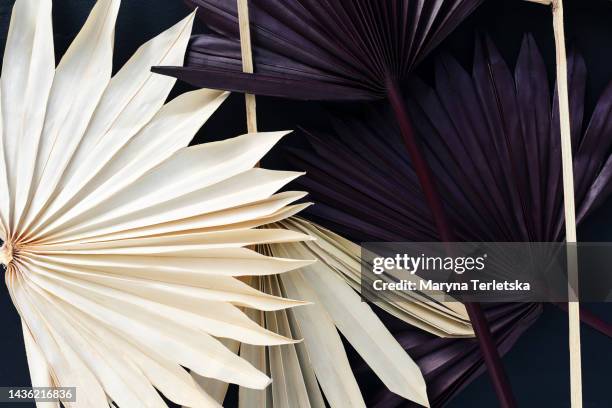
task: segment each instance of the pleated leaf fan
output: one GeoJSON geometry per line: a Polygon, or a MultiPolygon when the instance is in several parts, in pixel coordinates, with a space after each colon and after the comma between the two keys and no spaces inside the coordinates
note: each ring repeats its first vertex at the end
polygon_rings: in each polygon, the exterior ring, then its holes
{"type": "Polygon", "coordinates": [[[243,282],[240,277],[284,272],[307,265],[310,261],[267,257],[247,248],[256,244],[299,241],[308,237],[288,230],[255,228],[293,214],[297,208],[287,205],[305,195],[299,192],[275,192],[300,174],[252,168],[286,132],[250,134],[219,142],[187,147],[194,134],[227,96],[223,92],[204,90],[186,93],[164,105],[175,80],[149,72],[154,64],[181,64],[191,30],[193,14],[146,44],[111,79],[114,27],[120,1],[99,0],[76,39],[55,67],[50,0],[17,0],[13,11],[1,76],[0,223],[3,244],[1,254],[7,287],[23,323],[24,337],[33,386],[77,387],[77,400],[66,407],[108,407],[110,402],[122,407],[166,407],[159,392],[176,403],[194,407],[214,407],[220,404],[202,390],[183,367],[201,375],[262,390],[271,383],[268,376],[224,346],[219,337],[257,345],[291,344],[296,341],[263,328],[249,318],[242,308],[276,311],[305,303],[264,294],[243,282]]]}
{"type": "MultiPolygon", "coordinates": [[[[251,282],[256,288],[279,297],[289,296],[312,302],[303,307],[286,310],[264,312],[254,311],[249,315],[252,319],[267,328],[286,336],[303,339],[302,343],[277,346],[263,347],[232,343],[233,350],[270,376],[273,381],[268,390],[260,391],[240,387],[238,394],[238,406],[243,407],[346,407],[367,407],[349,359],[343,338],[358,353],[377,378],[394,394],[415,402],[416,406],[429,406],[425,384],[419,368],[390,333],[368,304],[364,302],[348,281],[360,274],[360,267],[354,244],[328,231],[323,234],[323,230],[304,220],[292,217],[263,228],[282,228],[310,236],[311,240],[289,243],[260,245],[260,252],[272,256],[317,260],[312,264],[289,273],[256,278],[251,282]]],[[[438,323],[454,334],[472,335],[464,310],[459,303],[457,310],[429,312],[431,328],[438,323]],[[450,313],[455,320],[448,322],[450,313]]],[[[228,391],[227,384],[196,376],[196,380],[220,401],[224,400],[228,391]]],[[[425,305],[410,305],[415,309],[425,305]]],[[[419,324],[427,324],[419,317],[419,324]]]]}
{"type": "MultiPolygon", "coordinates": [[[[472,75],[468,73],[451,57],[443,55],[435,64],[435,88],[415,78],[410,85],[408,103],[419,132],[428,135],[423,140],[428,158],[438,176],[449,211],[463,241],[478,239],[484,241],[559,241],[563,239],[563,208],[560,193],[560,167],[558,131],[553,125],[558,115],[555,99],[550,91],[545,65],[533,39],[528,35],[523,41],[515,70],[514,76],[490,40],[477,41],[472,75]]],[[[411,164],[402,150],[398,131],[390,117],[389,109],[373,109],[365,118],[338,117],[334,119],[335,137],[326,137],[316,132],[306,132],[315,151],[292,150],[296,165],[307,170],[307,176],[298,182],[307,186],[318,204],[309,208],[308,212],[356,241],[371,241],[377,238],[392,241],[403,237],[415,241],[430,241],[436,238],[435,229],[425,215],[425,208],[411,164]]],[[[609,124],[607,118],[612,100],[612,85],[605,89],[588,121],[583,118],[586,69],[583,59],[574,52],[568,60],[571,97],[572,133],[575,161],[577,214],[580,222],[612,192],[609,124]]]]}
{"type": "MultiPolygon", "coordinates": [[[[472,72],[468,73],[450,56],[442,56],[435,65],[435,87],[416,80],[410,83],[408,105],[417,129],[422,134],[427,157],[440,183],[453,224],[458,226],[458,237],[464,241],[562,241],[564,228],[559,140],[557,97],[551,93],[544,63],[533,38],[526,36],[513,74],[489,39],[477,42],[472,72]]],[[[365,118],[338,117],[334,119],[335,137],[307,131],[313,150],[300,149],[291,151],[296,167],[307,171],[307,176],[299,183],[309,190],[316,205],[309,208],[307,217],[355,241],[432,241],[438,234],[427,216],[427,209],[410,161],[406,154],[389,108],[372,110],[365,118]]],[[[588,121],[584,118],[586,67],[581,57],[574,53],[568,58],[576,188],[577,220],[581,221],[612,193],[609,116],[612,99],[612,86],[605,89],[588,121]]],[[[388,324],[394,334],[419,364],[428,384],[430,402],[435,406],[442,404],[469,381],[482,365],[475,346],[466,340],[424,339],[428,334],[388,324]],[[439,347],[444,342],[454,354],[439,347]]],[[[493,332],[504,331],[512,341],[534,321],[540,308],[536,305],[495,305],[488,313],[493,332]],[[494,316],[490,312],[504,309],[511,314],[494,316]]],[[[373,406],[401,406],[401,399],[381,388],[377,394],[366,401],[373,406]]]]}
{"type": "Polygon", "coordinates": [[[273,2],[265,0],[252,0],[249,5],[255,74],[242,73],[241,57],[236,2],[220,0],[185,0],[187,4],[199,10],[198,15],[213,32],[194,36],[190,45],[185,67],[158,67],[156,71],[172,75],[198,86],[297,99],[334,100],[364,100],[386,98],[389,81],[404,82],[414,66],[422,59],[480,4],[482,0],[386,0],[378,1],[358,0],[347,2],[312,0],[292,0],[273,2]]]}

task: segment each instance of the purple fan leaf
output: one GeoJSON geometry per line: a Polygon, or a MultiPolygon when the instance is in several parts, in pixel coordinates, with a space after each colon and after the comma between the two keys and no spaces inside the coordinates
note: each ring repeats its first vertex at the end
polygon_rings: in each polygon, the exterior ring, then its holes
{"type": "MultiPolygon", "coordinates": [[[[558,123],[558,106],[553,97],[542,58],[533,39],[529,35],[523,40],[514,75],[488,38],[477,40],[471,75],[452,58],[443,54],[436,63],[435,86],[431,87],[419,80],[409,82],[406,102],[413,124],[423,143],[423,150],[437,183],[457,239],[464,241],[563,241],[564,222],[558,123]]],[[[315,152],[296,148],[289,153],[296,166],[308,171],[303,180],[317,205],[308,210],[310,218],[340,232],[353,241],[429,241],[441,239],[428,211],[427,200],[418,187],[411,159],[402,145],[402,135],[393,118],[392,107],[374,107],[367,116],[336,118],[335,135],[306,134],[315,152]]],[[[577,214],[579,223],[612,193],[612,86],[606,89],[594,110],[586,129],[582,130],[586,68],[580,55],[571,52],[568,59],[570,99],[575,154],[574,163],[577,214]]],[[[447,401],[483,369],[481,356],[473,341],[429,338],[418,330],[396,325],[394,334],[421,367],[427,381],[431,402],[437,406],[447,401]]],[[[499,349],[504,352],[537,317],[541,308],[533,303],[487,307],[486,314],[499,349]]],[[[369,402],[374,406],[401,406],[400,399],[382,388],[369,402]]]]}
{"type": "Polygon", "coordinates": [[[279,96],[297,99],[356,100],[385,98],[388,79],[404,82],[415,65],[427,55],[463,20],[480,4],[483,0],[396,0],[368,1],[288,0],[284,1],[252,0],[249,4],[255,74],[231,76],[228,72],[241,72],[241,63],[236,2],[222,0],[186,0],[187,5],[198,8],[198,15],[213,32],[195,36],[190,45],[186,67],[156,67],[154,71],[179,78],[194,85],[273,96],[279,96]],[[313,89],[309,89],[310,84],[320,83],[313,89]],[[262,79],[266,85],[259,84],[262,79]]]}

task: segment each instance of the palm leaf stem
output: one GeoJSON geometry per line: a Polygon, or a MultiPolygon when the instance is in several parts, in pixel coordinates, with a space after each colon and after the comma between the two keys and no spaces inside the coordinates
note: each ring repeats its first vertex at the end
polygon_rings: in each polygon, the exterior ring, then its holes
{"type": "MultiPolygon", "coordinates": [[[[420,142],[417,137],[397,82],[391,78],[387,78],[387,96],[392,108],[401,132],[404,143],[428,205],[441,240],[445,242],[452,242],[456,241],[454,234],[444,210],[443,203],[430,167],[427,162],[420,142]]],[[[481,307],[478,303],[469,302],[465,305],[487,368],[500,403],[503,408],[515,407],[516,403],[499,354],[495,346],[489,326],[481,307]]]]}

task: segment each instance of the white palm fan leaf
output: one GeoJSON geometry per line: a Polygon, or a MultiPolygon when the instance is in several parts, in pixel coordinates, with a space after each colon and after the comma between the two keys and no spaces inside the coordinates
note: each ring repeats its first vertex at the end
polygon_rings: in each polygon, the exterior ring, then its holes
{"type": "MultiPolygon", "coordinates": [[[[366,302],[361,300],[353,281],[360,276],[359,247],[330,231],[300,218],[292,217],[264,226],[271,229],[279,228],[307,235],[312,239],[288,243],[260,245],[260,252],[285,258],[314,259],[315,263],[285,274],[253,278],[251,284],[258,289],[275,296],[286,296],[311,301],[310,305],[288,310],[270,311],[251,311],[249,315],[255,321],[273,331],[288,337],[304,339],[302,343],[263,347],[243,344],[233,341],[227,343],[228,347],[260,369],[268,373],[273,381],[268,389],[262,391],[239,388],[239,408],[310,407],[325,407],[325,400],[332,408],[355,407],[366,407],[350,365],[340,334],[346,339],[391,391],[423,406],[429,406],[425,381],[419,368],[391,334],[366,302]]],[[[396,307],[398,317],[436,334],[460,337],[473,335],[461,304],[429,304],[417,299],[409,299],[396,307]]],[[[194,374],[194,378],[212,396],[220,402],[224,401],[227,391],[227,384],[194,374]]],[[[393,308],[392,303],[381,302],[382,306],[393,308]]],[[[309,204],[300,204],[292,208],[301,209],[309,204]]]]}
{"type": "Polygon", "coordinates": [[[9,292],[21,317],[33,386],[76,386],[78,400],[66,407],[108,407],[110,402],[122,407],[166,407],[157,390],[177,404],[193,407],[219,406],[217,401],[201,389],[184,368],[199,375],[262,390],[271,382],[268,376],[223,345],[228,339],[255,345],[293,344],[294,340],[261,327],[247,316],[245,308],[277,312],[303,303],[257,291],[238,277],[284,273],[309,264],[305,261],[264,256],[248,248],[252,245],[299,241],[307,237],[301,233],[277,229],[256,229],[272,220],[280,220],[296,211],[287,205],[305,195],[298,192],[275,193],[299,174],[253,168],[286,132],[249,134],[224,141],[188,147],[191,138],[226,97],[225,93],[205,89],[185,94],[164,105],[175,80],[149,72],[152,65],[181,65],[192,26],[193,14],[142,46],[115,76],[111,78],[114,27],[120,0],[98,0],[81,31],[56,68],[54,58],[50,0],[17,0],[14,6],[3,62],[1,82],[0,205],[1,259],[9,292]]]}

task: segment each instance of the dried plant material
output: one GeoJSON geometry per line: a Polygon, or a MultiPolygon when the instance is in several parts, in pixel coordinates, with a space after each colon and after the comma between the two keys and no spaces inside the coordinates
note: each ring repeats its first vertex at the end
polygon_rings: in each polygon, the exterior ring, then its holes
{"type": "MultiPolygon", "coordinates": [[[[298,218],[279,222],[279,226],[315,237],[317,241],[297,242],[286,245],[270,244],[270,253],[276,256],[301,259],[316,259],[317,263],[279,277],[285,296],[308,300],[320,308],[307,307],[291,311],[295,316],[304,337],[304,343],[315,372],[328,401],[333,399],[338,402],[333,406],[346,406],[341,403],[354,393],[347,389],[346,395],[339,394],[344,387],[333,387],[332,378],[328,373],[330,368],[338,368],[337,359],[325,357],[326,344],[331,340],[327,336],[313,337],[312,333],[321,333],[320,326],[329,325],[330,330],[335,326],[372,369],[390,391],[407,399],[429,407],[424,379],[419,368],[393,337],[372,310],[346,282],[336,264],[331,259],[339,254],[326,246],[334,242],[334,237],[326,240],[316,234],[316,227],[298,218]],[[303,325],[309,321],[315,328],[309,329],[303,325]],[[321,369],[321,365],[328,369],[321,369]]],[[[338,337],[338,349],[342,346],[338,337]]]]}
{"type": "Polygon", "coordinates": [[[215,0],[186,0],[188,4],[199,9],[198,15],[214,32],[195,36],[190,45],[186,67],[158,67],[157,71],[171,75],[198,86],[297,99],[351,100],[386,98],[388,80],[403,82],[416,64],[423,58],[480,4],[482,0],[434,0],[430,1],[398,0],[369,1],[365,0],[335,2],[315,0],[289,0],[271,3],[265,0],[253,0],[249,2],[255,69],[255,74],[243,73],[239,37],[238,13],[235,1],[215,0]]]}
{"type": "MultiPolygon", "coordinates": [[[[551,92],[543,60],[532,37],[528,36],[523,40],[514,75],[489,39],[477,42],[471,76],[453,57],[444,54],[435,65],[435,88],[415,79],[410,85],[410,96],[407,100],[418,131],[427,135],[424,148],[438,179],[453,222],[462,241],[552,242],[564,240],[564,233],[559,134],[557,103],[551,92]]],[[[308,208],[309,217],[355,242],[381,241],[437,241],[438,235],[435,227],[427,215],[427,208],[409,159],[403,149],[399,131],[394,125],[390,108],[373,109],[360,119],[347,116],[332,118],[335,137],[314,132],[306,134],[314,149],[294,149],[290,151],[295,166],[308,172],[298,183],[308,188],[315,205],[308,208]]],[[[609,109],[612,104],[612,86],[607,87],[601,96],[588,123],[584,118],[584,95],[587,71],[583,60],[577,53],[570,53],[568,64],[577,215],[578,224],[612,193],[612,166],[609,109]]]]}
{"type": "Polygon", "coordinates": [[[114,27],[120,1],[98,0],[84,26],[56,68],[53,53],[50,0],[17,0],[14,7],[1,76],[2,132],[0,158],[0,219],[3,244],[0,259],[6,267],[5,281],[23,323],[24,336],[33,386],[73,386],[78,388],[78,400],[67,407],[107,407],[110,400],[120,407],[165,406],[157,389],[170,400],[191,407],[219,406],[215,399],[201,389],[183,367],[200,375],[257,389],[265,388],[271,379],[227,347],[229,339],[255,345],[294,344],[294,340],[262,327],[248,317],[243,308],[274,312],[304,303],[259,292],[236,277],[283,273],[308,265],[310,261],[269,257],[247,248],[252,245],[307,240],[304,234],[280,229],[255,229],[261,225],[285,218],[302,207],[287,206],[305,194],[297,192],[274,193],[300,174],[252,168],[286,132],[249,134],[220,142],[188,147],[190,139],[227,96],[223,92],[204,90],[186,93],[163,105],[175,80],[149,72],[152,65],[181,64],[194,18],[193,14],[141,47],[115,76],[111,78],[114,27]]]}
{"type": "MultiPolygon", "coordinates": [[[[437,177],[452,220],[461,241],[562,241],[564,237],[564,215],[562,194],[560,140],[559,136],[557,98],[551,96],[547,74],[542,58],[532,38],[525,37],[513,75],[489,39],[477,43],[471,76],[451,57],[442,56],[436,65],[435,88],[416,80],[411,84],[408,102],[416,128],[428,137],[423,139],[427,157],[437,177]]],[[[335,136],[308,134],[314,150],[293,150],[295,166],[307,171],[307,176],[299,182],[310,191],[315,205],[308,210],[308,218],[330,228],[355,242],[380,241],[430,241],[439,239],[436,228],[427,216],[427,208],[410,160],[404,152],[399,130],[393,125],[392,114],[388,108],[374,110],[365,118],[335,118],[335,136]]],[[[568,64],[577,218],[579,223],[612,193],[612,167],[609,111],[612,101],[612,87],[608,87],[600,98],[588,123],[583,117],[586,68],[580,55],[569,53],[568,64]]]]}
{"type": "Polygon", "coordinates": [[[547,2],[540,0],[534,0],[539,3],[552,5],[553,28],[555,40],[557,85],[556,91],[558,96],[562,175],[564,199],[565,240],[569,245],[567,249],[568,289],[569,348],[570,358],[570,384],[571,406],[575,408],[582,408],[582,379],[581,356],[580,323],[580,305],[578,301],[579,286],[577,253],[571,244],[577,242],[575,199],[571,132],[568,81],[568,69],[565,38],[563,0],[551,0],[547,2]]]}
{"type": "MultiPolygon", "coordinates": [[[[465,307],[460,302],[437,302],[423,295],[419,296],[419,291],[398,293],[393,299],[384,298],[387,294],[380,292],[381,300],[375,304],[390,314],[412,326],[416,327],[440,337],[473,337],[473,333],[465,307]]],[[[289,246],[304,253],[303,259],[317,258],[319,263],[310,266],[309,269],[318,269],[321,262],[327,269],[344,280],[347,285],[357,292],[361,291],[361,247],[327,229],[298,217],[293,217],[278,223],[285,228],[312,236],[315,240],[292,244],[289,246]]]]}
{"type": "MultiPolygon", "coordinates": [[[[407,352],[420,367],[427,384],[428,395],[432,407],[446,406],[449,401],[475,379],[484,373],[485,369],[482,359],[482,354],[475,339],[463,339],[439,338],[413,327],[409,327],[397,320],[383,319],[385,324],[407,352]]],[[[540,316],[542,308],[541,304],[530,304],[526,305],[512,303],[508,304],[483,304],[483,309],[497,347],[501,355],[508,352],[518,339],[540,316]]],[[[358,383],[369,392],[365,395],[367,406],[386,407],[395,407],[410,406],[404,399],[372,381],[372,372],[364,363],[356,369],[358,383]]]]}
{"type": "MultiPolygon", "coordinates": [[[[264,348],[241,344],[239,354],[254,365],[267,371],[273,381],[269,390],[260,391],[241,388],[239,392],[239,407],[292,407],[303,406],[324,407],[323,398],[333,407],[366,407],[342,340],[340,333],[387,387],[395,394],[424,406],[429,406],[425,382],[420,369],[392,335],[371,308],[352,288],[349,281],[359,274],[359,264],[355,265],[355,246],[342,238],[302,219],[293,217],[265,227],[283,229],[310,236],[311,240],[261,246],[260,251],[271,256],[293,259],[313,259],[317,262],[290,273],[253,279],[253,283],[259,289],[274,296],[298,298],[312,303],[302,307],[284,310],[252,313],[251,318],[268,329],[290,338],[304,338],[302,343],[264,348]]],[[[427,312],[427,318],[419,316],[416,320],[424,324],[436,324],[443,321],[447,330],[460,330],[468,335],[472,332],[458,310],[455,322],[444,313],[434,309],[427,312]]],[[[221,384],[196,376],[205,389],[220,388],[221,384]]],[[[400,313],[411,313],[418,305],[406,311],[400,308],[400,313]]],[[[226,387],[219,396],[221,402],[225,396],[226,387]]]]}

